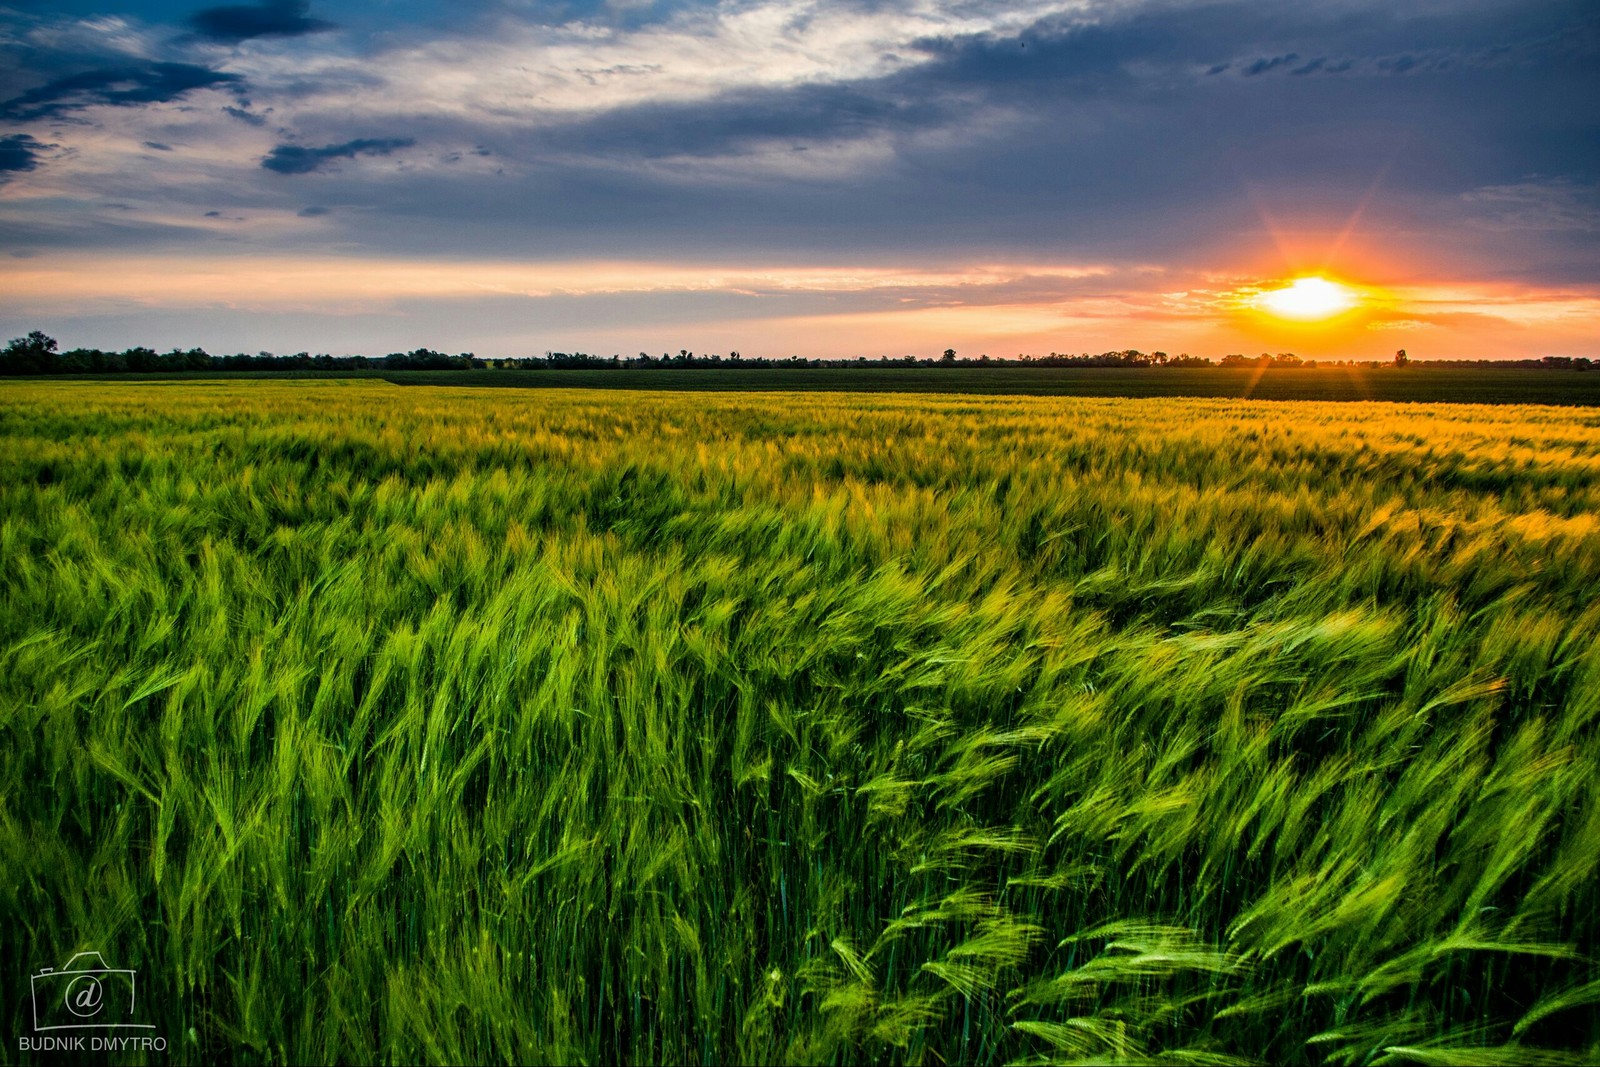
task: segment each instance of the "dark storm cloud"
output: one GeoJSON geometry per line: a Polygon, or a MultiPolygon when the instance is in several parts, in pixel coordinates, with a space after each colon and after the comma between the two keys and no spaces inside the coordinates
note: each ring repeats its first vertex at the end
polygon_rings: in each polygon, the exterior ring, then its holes
{"type": "Polygon", "coordinates": [[[30,171],[38,168],[41,152],[55,146],[41,144],[28,134],[19,134],[0,138],[0,175],[16,172],[30,171]]]}
{"type": "Polygon", "coordinates": [[[271,36],[295,37],[333,29],[333,23],[309,17],[309,3],[302,0],[268,0],[254,5],[227,5],[207,8],[195,13],[189,20],[195,32],[206,38],[225,43],[237,43],[253,38],[271,36]]]}
{"type": "Polygon", "coordinates": [[[361,138],[342,143],[315,147],[285,144],[276,146],[260,163],[263,168],[285,175],[300,175],[314,172],[335,161],[360,155],[388,155],[396,150],[408,147],[415,143],[412,138],[361,138]]]}
{"type": "Polygon", "coordinates": [[[56,117],[92,106],[135,106],[173,101],[196,89],[243,84],[241,76],[187,63],[154,62],[97,69],[61,77],[16,96],[0,105],[0,118],[23,122],[56,117]]]}

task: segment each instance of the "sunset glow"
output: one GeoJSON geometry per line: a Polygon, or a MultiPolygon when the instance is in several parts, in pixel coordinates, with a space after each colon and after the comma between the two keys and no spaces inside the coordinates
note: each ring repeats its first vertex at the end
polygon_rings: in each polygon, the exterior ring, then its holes
{"type": "Polygon", "coordinates": [[[1301,277],[1284,287],[1263,293],[1257,299],[1256,306],[1269,313],[1283,318],[1300,321],[1314,321],[1328,319],[1351,309],[1356,303],[1356,295],[1349,287],[1318,277],[1301,277]]]}
{"type": "Polygon", "coordinates": [[[956,348],[961,355],[999,357],[1126,348],[1207,354],[1290,350],[1314,358],[1376,358],[1402,347],[1470,358],[1540,355],[1547,347],[1580,352],[1591,350],[1600,297],[1593,289],[1468,282],[1383,286],[1350,283],[1261,285],[1228,273],[1130,268],[1101,263],[992,262],[846,267],[825,263],[751,263],[741,266],[671,262],[576,260],[546,263],[480,259],[434,260],[322,255],[62,255],[3,262],[7,309],[19,324],[85,317],[118,341],[127,330],[152,347],[204,345],[213,351],[306,350],[372,355],[418,347],[417,336],[454,351],[525,355],[551,350],[630,354],[691,347],[698,352],[744,351],[745,355],[892,358],[956,348]],[[146,333],[152,320],[171,324],[146,333]]]}

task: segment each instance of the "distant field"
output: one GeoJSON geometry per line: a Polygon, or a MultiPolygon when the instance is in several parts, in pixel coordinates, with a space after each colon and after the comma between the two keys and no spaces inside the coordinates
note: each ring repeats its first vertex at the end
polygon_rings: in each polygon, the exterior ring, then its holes
{"type": "MultiPolygon", "coordinates": [[[[1243,398],[1279,400],[1434,402],[1600,406],[1600,372],[1496,368],[1433,368],[1417,363],[1403,370],[1336,368],[1273,370],[1206,368],[1163,369],[1103,368],[907,368],[719,370],[549,370],[397,371],[203,372],[71,378],[132,384],[186,381],[386,380],[399,385],[736,392],[886,392],[1064,396],[1243,398]]],[[[21,379],[0,380],[0,390],[21,379]]]]}
{"type": "Polygon", "coordinates": [[[1600,405],[1600,373],[1525,369],[1431,368],[1414,365],[1403,370],[1333,368],[1274,370],[1207,368],[905,368],[725,370],[580,370],[417,372],[385,375],[396,384],[439,384],[502,387],[615,388],[702,391],[833,391],[1000,394],[1060,396],[1247,398],[1277,400],[1435,402],[1517,404],[1600,405]]]}
{"type": "Polygon", "coordinates": [[[26,976],[88,948],[139,973],[140,1001],[180,1062],[941,1063],[1596,1063],[1600,1041],[1600,412],[1572,408],[1025,397],[405,389],[373,381],[8,383],[0,393],[0,931],[6,1034],[27,1033],[26,976]]]}

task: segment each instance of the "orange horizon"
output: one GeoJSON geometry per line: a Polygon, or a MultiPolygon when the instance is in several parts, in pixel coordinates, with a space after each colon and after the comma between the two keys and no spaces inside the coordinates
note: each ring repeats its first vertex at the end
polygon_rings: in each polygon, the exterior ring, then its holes
{"type": "MultiPolygon", "coordinates": [[[[171,338],[182,334],[184,321],[294,318],[313,334],[316,320],[338,324],[341,335],[373,335],[369,353],[403,332],[417,345],[523,355],[550,350],[653,352],[684,337],[695,350],[816,358],[939,353],[949,346],[971,357],[1135,349],[1210,356],[1292,351],[1304,358],[1382,360],[1402,348],[1418,359],[1511,359],[1553,355],[1600,357],[1600,286],[1556,288],[1470,280],[1416,281],[1417,271],[1362,270],[1351,255],[1340,268],[1193,270],[1097,263],[976,262],[937,269],[875,265],[738,265],[612,260],[543,263],[253,255],[236,257],[62,255],[0,264],[10,322],[70,335],[74,319],[149,319],[171,338]],[[1353,294],[1351,306],[1327,317],[1299,321],[1261,309],[1260,296],[1305,277],[1323,278],[1353,294]],[[565,301],[605,308],[580,326],[540,322],[565,301]],[[635,309],[662,294],[679,306],[705,303],[701,316],[677,313],[668,320],[635,309]],[[490,322],[473,308],[499,306],[511,322],[490,322]],[[738,316],[725,313],[730,299],[742,305],[738,316]]],[[[215,326],[194,326],[196,335],[222,332],[215,326]]],[[[295,347],[330,351],[309,339],[295,347]]]]}

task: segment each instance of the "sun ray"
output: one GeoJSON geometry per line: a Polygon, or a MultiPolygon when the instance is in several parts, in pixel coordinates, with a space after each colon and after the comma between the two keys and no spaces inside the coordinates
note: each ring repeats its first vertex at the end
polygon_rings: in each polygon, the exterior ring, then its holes
{"type": "Polygon", "coordinates": [[[1324,269],[1328,268],[1334,261],[1366,212],[1405,146],[1406,141],[1401,143],[1379,169],[1372,182],[1357,204],[1341,230],[1332,243],[1323,262],[1324,269]]]}

